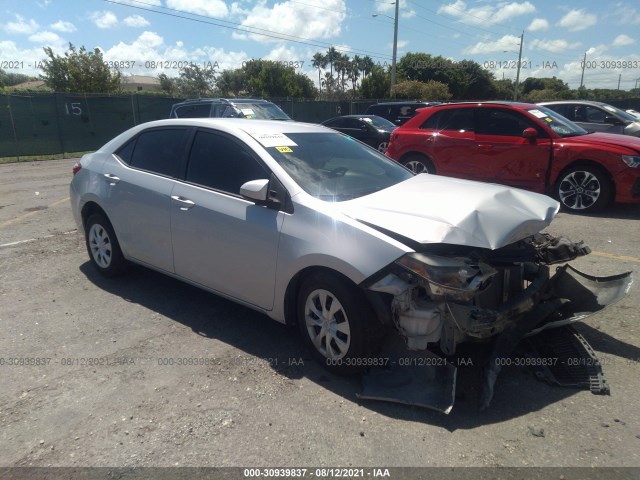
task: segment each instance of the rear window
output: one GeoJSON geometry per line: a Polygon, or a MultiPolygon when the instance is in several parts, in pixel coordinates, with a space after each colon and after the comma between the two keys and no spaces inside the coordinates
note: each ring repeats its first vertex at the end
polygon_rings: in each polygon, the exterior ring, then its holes
{"type": "Polygon", "coordinates": [[[206,118],[210,116],[211,108],[211,103],[205,104],[198,104],[181,106],[176,109],[176,116],[179,118],[206,118]]]}
{"type": "Polygon", "coordinates": [[[130,163],[132,167],[171,177],[178,177],[181,157],[184,150],[187,137],[188,129],[168,129],[159,129],[143,132],[137,138],[130,163]]]}
{"type": "Polygon", "coordinates": [[[457,109],[448,109],[439,111],[429,117],[420,127],[422,129],[429,129],[438,131],[445,130],[463,132],[474,132],[474,108],[459,108],[457,109]]]}

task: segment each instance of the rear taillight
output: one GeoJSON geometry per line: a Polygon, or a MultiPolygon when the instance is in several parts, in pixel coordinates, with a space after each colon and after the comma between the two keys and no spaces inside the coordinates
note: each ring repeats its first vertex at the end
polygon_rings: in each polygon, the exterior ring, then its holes
{"type": "Polygon", "coordinates": [[[81,170],[82,166],[79,160],[74,165],[72,169],[72,172],[74,176],[81,170]]]}

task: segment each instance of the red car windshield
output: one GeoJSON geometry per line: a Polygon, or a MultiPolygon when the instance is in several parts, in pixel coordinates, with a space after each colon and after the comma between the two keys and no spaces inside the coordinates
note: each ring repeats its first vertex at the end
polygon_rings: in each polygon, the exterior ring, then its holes
{"type": "Polygon", "coordinates": [[[584,135],[589,133],[588,131],[577,125],[554,111],[539,105],[538,107],[525,110],[537,118],[542,122],[548,125],[554,132],[562,137],[568,137],[584,135]]]}

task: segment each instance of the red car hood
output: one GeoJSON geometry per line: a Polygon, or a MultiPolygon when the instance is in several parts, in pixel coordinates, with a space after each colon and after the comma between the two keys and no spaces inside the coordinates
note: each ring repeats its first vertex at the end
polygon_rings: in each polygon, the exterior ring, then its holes
{"type": "Polygon", "coordinates": [[[603,146],[615,146],[628,148],[637,152],[640,152],[640,138],[619,134],[597,133],[591,133],[591,134],[562,138],[556,141],[556,143],[575,144],[603,146]]]}
{"type": "Polygon", "coordinates": [[[559,203],[546,196],[500,185],[463,180],[428,174],[420,174],[410,179],[375,193],[336,204],[344,214],[359,221],[396,233],[419,243],[445,243],[493,249],[500,248],[540,231],[549,224],[559,209],[559,203]]]}

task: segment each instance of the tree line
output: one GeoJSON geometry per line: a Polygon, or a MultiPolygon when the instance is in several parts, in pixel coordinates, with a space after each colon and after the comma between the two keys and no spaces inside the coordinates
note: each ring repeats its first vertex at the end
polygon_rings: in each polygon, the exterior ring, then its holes
{"type": "MultiPolygon", "coordinates": [[[[397,84],[390,89],[391,65],[377,63],[369,56],[350,56],[332,47],[326,51],[314,53],[310,63],[317,72],[318,87],[310,78],[284,62],[254,59],[243,63],[240,68],[220,70],[217,63],[204,66],[192,64],[180,68],[178,76],[171,77],[163,73],[158,76],[162,92],[181,97],[263,97],[268,98],[289,97],[325,100],[346,100],[386,98],[435,100],[512,100],[515,86],[511,79],[496,79],[494,74],[475,61],[468,60],[456,61],[424,53],[407,53],[397,61],[397,84]]],[[[122,73],[106,64],[99,49],[88,50],[70,45],[65,55],[56,55],[49,46],[43,49],[47,58],[39,64],[43,73],[40,77],[48,88],[56,92],[116,93],[121,89],[122,73]]],[[[562,79],[528,77],[518,87],[518,99],[526,101],[536,101],[578,98],[587,99],[615,100],[640,97],[639,87],[628,91],[609,89],[571,89],[562,79]]],[[[22,74],[8,73],[0,69],[0,88],[9,88],[19,83],[36,79],[22,74]]]]}

